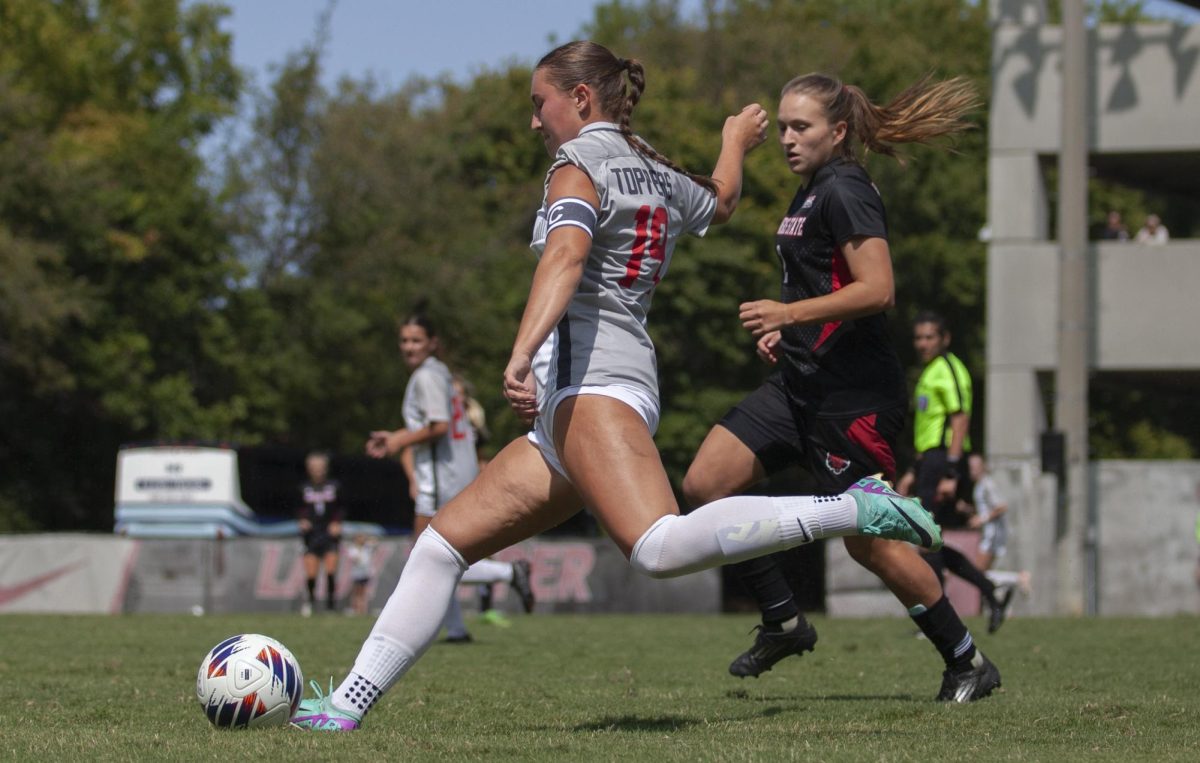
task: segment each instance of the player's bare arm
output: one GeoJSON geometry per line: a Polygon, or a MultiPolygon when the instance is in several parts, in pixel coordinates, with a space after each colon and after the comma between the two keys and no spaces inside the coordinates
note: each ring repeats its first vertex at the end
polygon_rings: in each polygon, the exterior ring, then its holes
{"type": "MultiPolygon", "coordinates": [[[[561,319],[582,277],[591,243],[591,235],[582,228],[572,225],[556,228],[549,233],[543,254],[535,271],[528,299],[509,362],[504,374],[504,393],[515,413],[528,421],[537,415],[536,385],[531,372],[533,355],[561,319]]],[[[599,209],[599,199],[591,180],[581,169],[566,164],[554,172],[549,185],[547,201],[550,206],[565,198],[579,199],[599,209]]]]}
{"type": "Polygon", "coordinates": [[[885,239],[874,237],[857,237],[846,242],[841,249],[851,272],[852,281],[832,293],[787,304],[772,300],[758,300],[741,304],[739,316],[744,327],[757,337],[784,327],[851,319],[880,312],[891,308],[894,304],[894,279],[889,247],[885,239]]]}
{"type": "Polygon", "coordinates": [[[744,107],[740,113],[727,118],[722,131],[722,147],[712,177],[718,184],[716,209],[712,219],[712,224],[722,224],[730,219],[740,198],[743,178],[743,164],[745,155],[764,142],[770,121],[765,109],[755,102],[744,107]]]}

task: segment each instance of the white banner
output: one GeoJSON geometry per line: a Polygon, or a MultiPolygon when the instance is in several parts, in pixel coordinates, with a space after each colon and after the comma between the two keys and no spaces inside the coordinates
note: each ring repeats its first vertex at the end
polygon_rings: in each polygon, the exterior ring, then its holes
{"type": "Polygon", "coordinates": [[[107,536],[72,535],[17,535],[0,537],[0,613],[118,613],[124,610],[127,583],[137,556],[138,542],[107,536]]]}

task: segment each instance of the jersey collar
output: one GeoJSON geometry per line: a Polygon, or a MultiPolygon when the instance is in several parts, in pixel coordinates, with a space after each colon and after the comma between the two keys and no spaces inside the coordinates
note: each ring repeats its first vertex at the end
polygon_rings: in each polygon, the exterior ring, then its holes
{"type": "Polygon", "coordinates": [[[580,130],[579,135],[595,131],[615,131],[620,132],[620,128],[616,123],[608,122],[594,122],[586,125],[580,130]]]}
{"type": "Polygon", "coordinates": [[[829,175],[835,172],[836,169],[847,164],[848,160],[841,156],[835,156],[819,168],[813,176],[810,185],[816,184],[819,180],[823,180],[829,175]]]}

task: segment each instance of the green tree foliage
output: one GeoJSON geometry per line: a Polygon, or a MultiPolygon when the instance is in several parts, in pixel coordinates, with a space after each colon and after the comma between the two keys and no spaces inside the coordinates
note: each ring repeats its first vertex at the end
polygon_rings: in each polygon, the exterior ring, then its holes
{"type": "MultiPolygon", "coordinates": [[[[327,19],[318,22],[312,42],[284,60],[263,92],[252,91],[249,137],[229,150],[217,184],[206,183],[197,144],[218,122],[231,116],[243,91],[215,5],[177,0],[0,1],[0,311],[0,529],[109,527],[113,455],[119,442],[156,438],[223,439],[358,451],[369,429],[396,426],[407,372],[396,353],[396,321],[421,304],[441,328],[447,360],[473,382],[500,444],[524,430],[503,404],[499,384],[536,264],[527,247],[549,160],[529,124],[529,61],[482,72],[467,82],[415,79],[388,91],[369,81],[343,81],[330,93],[319,84],[327,19]]],[[[820,69],[857,85],[881,104],[922,76],[967,76],[986,99],[990,40],[985,4],[968,0],[845,0],[834,4],[775,0],[707,0],[696,18],[683,18],[676,0],[608,0],[580,33],[646,65],[648,89],[633,118],[634,128],[665,154],[695,172],[711,172],[724,118],[754,100],[774,111],[781,86],[796,75],[820,69]]],[[[779,293],[773,230],[798,185],[771,140],[748,159],[742,204],[732,223],[681,243],[657,297],[651,327],[659,352],[665,412],[658,437],[670,474],[678,480],[708,427],[766,374],[736,318],[739,303],[779,293]]],[[[945,312],[983,400],[985,249],[977,234],[985,224],[986,102],[972,118],[978,129],[940,146],[904,148],[904,164],[876,155],[865,160],[888,206],[898,301],[892,320],[897,345],[912,366],[908,321],[921,308],[945,312]]],[[[1112,449],[1138,448],[1154,436],[1132,432],[1112,449]]],[[[1124,13],[1136,3],[1108,2],[1098,13],[1124,13]]]]}
{"type": "Polygon", "coordinates": [[[229,58],[229,37],[218,29],[221,12],[213,6],[164,0],[48,3],[37,0],[8,0],[0,5],[0,266],[5,274],[0,291],[0,415],[6,421],[0,441],[0,525],[56,528],[109,527],[115,446],[130,439],[157,437],[224,437],[255,434],[263,429],[247,415],[260,403],[243,377],[238,321],[227,311],[227,282],[238,270],[210,197],[199,182],[203,166],[196,150],[197,141],[233,108],[240,79],[229,58]]]}

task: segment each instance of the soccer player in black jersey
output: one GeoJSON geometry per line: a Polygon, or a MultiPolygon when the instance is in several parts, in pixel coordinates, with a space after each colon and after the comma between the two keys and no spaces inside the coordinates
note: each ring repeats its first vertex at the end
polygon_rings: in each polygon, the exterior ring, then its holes
{"type": "MultiPolygon", "coordinates": [[[[960,78],[937,83],[923,78],[883,108],[872,103],[860,89],[824,75],[811,74],[794,79],[783,88],[777,120],[779,139],[791,171],[805,179],[777,230],[776,249],[783,269],[781,299],[749,301],[739,307],[742,325],[756,337],[758,356],[775,368],[762,385],[737,405],[708,433],[684,481],[684,494],[692,506],[744,491],[771,474],[797,463],[805,466],[817,482],[819,493],[838,494],[868,474],[895,480],[895,444],[905,422],[907,399],[903,370],[887,333],[885,311],[894,304],[894,283],[885,212],[879,193],[857,158],[857,149],[894,156],[893,143],[925,141],[965,129],[964,115],[978,104],[972,87],[960,78]]],[[[882,579],[944,658],[946,667],[938,699],[965,702],[986,696],[1001,683],[997,669],[977,650],[965,626],[944,595],[937,576],[908,543],[859,536],[843,539],[850,556],[882,579]]],[[[784,576],[769,556],[736,564],[764,615],[754,645],[729,666],[733,676],[756,676],[787,656],[813,650],[818,636],[798,608],[784,576]]]]}
{"type": "Polygon", "coordinates": [[[325,452],[315,451],[306,456],[305,464],[308,480],[300,487],[301,501],[298,511],[298,523],[305,548],[303,560],[307,589],[307,599],[302,608],[302,615],[311,615],[315,601],[315,588],[320,565],[324,564],[327,586],[326,596],[328,609],[332,611],[335,607],[336,574],[341,533],[342,512],[338,500],[339,483],[329,478],[329,457],[325,452]]]}

